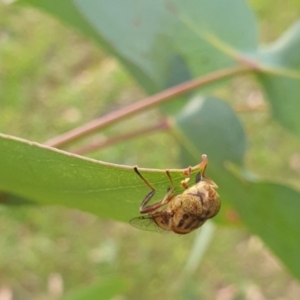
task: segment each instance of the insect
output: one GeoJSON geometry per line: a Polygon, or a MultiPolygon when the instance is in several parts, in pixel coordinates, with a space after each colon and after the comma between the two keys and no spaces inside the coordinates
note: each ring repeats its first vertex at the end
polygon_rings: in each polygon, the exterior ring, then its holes
{"type": "Polygon", "coordinates": [[[134,170],[137,174],[151,190],[146,196],[142,202],[139,210],[141,214],[145,215],[134,218],[129,222],[137,228],[149,230],[161,230],[172,231],[178,234],[187,234],[203,225],[207,219],[214,217],[218,213],[221,204],[219,196],[216,190],[218,187],[214,182],[205,176],[205,171],[208,161],[207,155],[203,154],[201,163],[194,167],[190,167],[182,172],[187,176],[181,182],[181,186],[185,189],[183,193],[179,194],[174,193],[175,188],[170,173],[167,169],[166,174],[170,182],[170,186],[163,199],[151,205],[147,205],[156,192],[153,186],[143,176],[135,166],[134,170]],[[194,169],[200,170],[195,177],[195,184],[189,186],[189,182],[194,169]]]}

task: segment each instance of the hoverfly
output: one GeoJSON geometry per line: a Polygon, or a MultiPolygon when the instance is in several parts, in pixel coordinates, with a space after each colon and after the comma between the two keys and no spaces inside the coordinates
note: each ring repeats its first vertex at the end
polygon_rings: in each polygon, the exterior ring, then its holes
{"type": "Polygon", "coordinates": [[[179,194],[174,193],[175,188],[170,173],[167,169],[166,174],[170,182],[170,187],[165,195],[163,199],[151,205],[147,205],[155,193],[155,189],[142,175],[135,166],[134,170],[137,174],[151,190],[146,196],[142,202],[139,210],[141,214],[148,214],[134,218],[129,222],[135,227],[148,230],[157,229],[168,231],[172,231],[178,234],[186,234],[198,228],[204,224],[206,220],[213,217],[218,213],[221,204],[219,196],[216,190],[218,187],[214,182],[205,176],[205,171],[208,161],[207,155],[202,155],[202,159],[201,163],[194,167],[190,167],[182,172],[187,176],[181,182],[181,186],[185,189],[183,193],[179,194]],[[195,184],[189,186],[189,182],[194,169],[200,170],[195,177],[195,184]]]}

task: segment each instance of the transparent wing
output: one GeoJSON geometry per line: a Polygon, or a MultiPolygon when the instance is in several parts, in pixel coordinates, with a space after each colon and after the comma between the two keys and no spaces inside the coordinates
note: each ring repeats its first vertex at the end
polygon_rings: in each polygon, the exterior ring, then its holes
{"type": "Polygon", "coordinates": [[[154,220],[154,218],[155,217],[147,215],[149,216],[142,216],[136,217],[130,220],[129,223],[136,228],[148,231],[163,232],[165,232],[165,230],[159,227],[154,220]]]}

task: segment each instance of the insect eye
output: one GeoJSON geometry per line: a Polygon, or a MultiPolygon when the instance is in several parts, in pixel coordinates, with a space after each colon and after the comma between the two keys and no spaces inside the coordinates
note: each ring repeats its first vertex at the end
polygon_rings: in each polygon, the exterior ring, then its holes
{"type": "Polygon", "coordinates": [[[199,171],[196,175],[195,179],[196,183],[200,182],[202,179],[201,173],[199,171]]]}

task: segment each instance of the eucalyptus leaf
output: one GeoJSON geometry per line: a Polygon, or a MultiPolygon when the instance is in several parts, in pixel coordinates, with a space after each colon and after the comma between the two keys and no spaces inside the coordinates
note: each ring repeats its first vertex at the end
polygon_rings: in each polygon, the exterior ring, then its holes
{"type": "Polygon", "coordinates": [[[195,97],[188,103],[177,117],[176,119],[175,128],[177,126],[182,134],[178,136],[180,143],[186,147],[190,153],[199,152],[199,148],[205,153],[209,153],[209,159],[217,164],[221,164],[225,161],[230,161],[241,166],[243,165],[244,155],[247,148],[247,142],[245,133],[243,127],[232,108],[222,100],[214,97],[208,97],[204,98],[200,97],[195,97]],[[195,143],[197,141],[197,146],[195,149],[195,143]]]}
{"type": "Polygon", "coordinates": [[[300,278],[299,244],[300,228],[300,220],[299,216],[300,206],[300,192],[282,184],[269,183],[262,180],[251,181],[243,177],[242,160],[246,150],[246,140],[242,133],[242,126],[229,106],[220,100],[213,98],[197,99],[187,105],[188,106],[174,122],[177,127],[178,137],[182,145],[182,164],[187,164],[204,151],[210,155],[208,174],[219,186],[219,192],[224,206],[229,205],[235,208],[243,222],[253,233],[258,235],[282,261],[294,275],[300,278]],[[240,173],[231,173],[230,165],[239,165],[240,173]]]}
{"type": "MultiPolygon", "coordinates": [[[[102,162],[72,154],[35,143],[0,134],[0,191],[7,193],[7,197],[2,197],[2,203],[13,204],[22,204],[27,201],[32,204],[49,205],[61,205],[86,211],[104,218],[109,218],[126,222],[139,214],[139,206],[150,190],[134,171],[132,167],[113,164],[102,162]],[[12,199],[12,195],[16,195],[16,199],[12,199]],[[24,202],[19,199],[24,197],[24,202]]],[[[157,190],[153,202],[162,199],[170,186],[170,182],[164,170],[145,169],[139,168],[140,171],[157,190]]],[[[176,191],[180,193],[183,189],[179,182],[186,177],[181,170],[170,170],[175,185],[176,191]]],[[[200,156],[194,164],[199,163],[200,156]]]]}
{"type": "Polygon", "coordinates": [[[124,54],[128,58],[149,74],[152,79],[161,81],[166,78],[166,71],[174,56],[181,53],[196,76],[219,68],[237,64],[236,60],[230,56],[225,48],[229,47],[234,51],[243,51],[250,52],[255,50],[257,46],[257,36],[255,19],[253,14],[243,1],[231,0],[225,2],[219,1],[214,2],[206,0],[196,1],[179,1],[143,0],[137,5],[135,0],[120,0],[106,1],[88,0],[84,1],[74,0],[80,10],[100,34],[104,34],[117,51],[124,54]]]}
{"type": "MultiPolygon", "coordinates": [[[[140,68],[136,65],[130,61],[120,52],[105,38],[104,34],[95,29],[91,23],[90,20],[85,18],[80,10],[75,3],[71,0],[66,0],[62,1],[58,0],[17,0],[18,3],[24,5],[30,5],[38,8],[52,15],[73,28],[77,30],[87,37],[90,38],[112,55],[118,58],[131,73],[134,74],[137,81],[144,86],[145,89],[149,91],[154,91],[156,88],[151,78],[140,68]]],[[[99,11],[97,18],[101,16],[99,11]]]]}
{"type": "Polygon", "coordinates": [[[262,84],[262,86],[271,104],[271,108],[273,112],[273,116],[286,128],[295,133],[300,134],[300,121],[299,117],[300,105],[300,57],[299,53],[300,47],[300,22],[297,22],[274,43],[266,47],[260,49],[259,53],[260,59],[267,67],[272,69],[274,71],[259,73],[258,77],[262,84]]]}
{"type": "Polygon", "coordinates": [[[64,5],[58,0],[19,0],[19,3],[33,5],[46,11],[66,22],[73,27],[80,30],[86,35],[93,38],[112,54],[120,59],[147,91],[153,92],[166,88],[166,83],[172,81],[168,78],[174,76],[170,72],[173,68],[175,58],[180,57],[187,65],[193,77],[205,74],[211,71],[238,65],[237,56],[253,55],[257,47],[257,25],[253,14],[244,1],[236,0],[220,1],[196,0],[183,1],[141,0],[138,4],[133,0],[88,0],[84,1],[78,0],[68,0],[64,5]]]}

